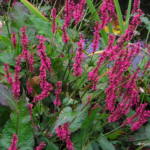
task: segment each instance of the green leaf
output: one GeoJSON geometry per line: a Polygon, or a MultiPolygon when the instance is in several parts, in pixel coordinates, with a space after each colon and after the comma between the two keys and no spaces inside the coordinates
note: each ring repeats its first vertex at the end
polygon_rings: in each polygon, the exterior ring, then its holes
{"type": "Polygon", "coordinates": [[[102,135],[97,139],[99,140],[97,140],[99,144],[102,149],[103,150],[115,150],[115,148],[113,144],[109,141],[107,139],[104,135],[102,135]]]}
{"type": "Polygon", "coordinates": [[[13,59],[14,55],[9,53],[3,52],[1,53],[0,54],[0,62],[2,63],[6,63],[10,65],[15,64],[13,59]]]}
{"type": "Polygon", "coordinates": [[[150,141],[150,124],[149,124],[145,127],[145,132],[146,136],[150,141]]]}
{"type": "Polygon", "coordinates": [[[2,105],[9,106],[12,110],[16,110],[17,108],[17,106],[10,90],[10,89],[2,84],[0,84],[0,104],[2,105]]]}
{"type": "Polygon", "coordinates": [[[90,143],[86,146],[86,150],[94,150],[91,143],[90,143]]]}
{"type": "Polygon", "coordinates": [[[46,150],[59,150],[59,149],[54,143],[50,142],[49,143],[46,148],[46,150]]]}
{"type": "Polygon", "coordinates": [[[80,105],[76,108],[75,113],[75,118],[72,122],[70,126],[70,130],[73,132],[74,132],[79,129],[82,125],[84,121],[88,114],[87,110],[89,110],[87,108],[89,107],[85,107],[85,109],[83,105],[80,105]]]}
{"type": "Polygon", "coordinates": [[[30,120],[30,116],[27,107],[22,99],[18,102],[18,107],[16,111],[12,112],[10,119],[6,124],[3,130],[2,131],[2,135],[0,139],[0,149],[8,149],[11,143],[11,139],[13,134],[17,134],[18,138],[18,144],[19,150],[33,150],[34,142],[34,140],[32,128],[30,120]]]}
{"type": "Polygon", "coordinates": [[[90,12],[93,17],[91,17],[95,20],[99,21],[99,16],[93,4],[92,0],[87,0],[87,4],[90,12]]]}

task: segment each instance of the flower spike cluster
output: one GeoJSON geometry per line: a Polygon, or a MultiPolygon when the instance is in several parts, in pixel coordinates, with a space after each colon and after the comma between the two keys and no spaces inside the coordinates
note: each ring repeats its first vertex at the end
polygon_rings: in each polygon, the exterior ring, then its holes
{"type": "Polygon", "coordinates": [[[47,82],[46,75],[47,77],[47,73],[45,72],[49,71],[50,73],[51,69],[51,61],[49,57],[47,57],[46,50],[46,46],[44,44],[46,40],[47,39],[43,36],[37,36],[37,39],[39,39],[39,45],[37,46],[38,52],[38,54],[41,60],[40,73],[39,78],[40,76],[40,87],[42,90],[42,92],[38,95],[34,97],[33,102],[36,102],[44,99],[49,96],[49,92],[53,90],[53,87],[51,83],[47,82]]]}

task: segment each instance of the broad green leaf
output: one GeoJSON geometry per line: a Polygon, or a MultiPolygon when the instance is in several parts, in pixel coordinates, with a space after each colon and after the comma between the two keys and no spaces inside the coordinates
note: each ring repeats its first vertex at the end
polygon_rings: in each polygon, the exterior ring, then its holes
{"type": "Polygon", "coordinates": [[[99,144],[102,149],[103,150],[115,150],[115,148],[113,144],[109,141],[108,140],[104,135],[102,135],[97,139],[99,140],[97,140],[99,144]]]}
{"type": "Polygon", "coordinates": [[[72,139],[74,146],[75,150],[82,150],[82,145],[84,145],[85,141],[85,136],[83,135],[85,135],[82,129],[81,131],[74,134],[72,138],[72,139]]]}
{"type": "Polygon", "coordinates": [[[87,109],[88,111],[88,107],[84,107],[84,105],[80,105],[76,108],[75,113],[75,117],[70,126],[71,131],[74,132],[79,129],[82,125],[84,121],[88,114],[87,109]]]}
{"type": "Polygon", "coordinates": [[[3,149],[8,149],[11,143],[11,139],[13,134],[17,134],[18,138],[18,144],[19,150],[33,150],[34,142],[34,140],[32,128],[30,120],[30,116],[27,107],[22,99],[20,99],[20,101],[18,103],[18,107],[16,111],[12,112],[11,116],[10,117],[10,121],[9,119],[5,126],[3,130],[2,131],[2,135],[0,139],[0,149],[5,150],[3,149]]]}
{"type": "Polygon", "coordinates": [[[91,143],[89,143],[86,147],[85,149],[83,147],[83,150],[89,150],[94,150],[91,143]]]}
{"type": "Polygon", "coordinates": [[[2,84],[0,84],[0,104],[2,105],[9,106],[12,110],[16,110],[17,108],[17,106],[10,90],[10,89],[2,84]]]}
{"type": "Polygon", "coordinates": [[[0,54],[0,63],[6,63],[10,65],[14,64],[15,62],[13,58],[14,55],[9,53],[3,52],[1,53],[0,54]]]}
{"type": "Polygon", "coordinates": [[[150,140],[150,124],[147,124],[146,128],[145,126],[145,133],[148,139],[150,140]]]}

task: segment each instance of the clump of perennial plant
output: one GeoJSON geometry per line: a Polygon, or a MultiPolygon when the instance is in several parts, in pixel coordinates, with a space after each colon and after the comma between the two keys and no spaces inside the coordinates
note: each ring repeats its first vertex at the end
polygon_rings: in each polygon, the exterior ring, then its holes
{"type": "MultiPolygon", "coordinates": [[[[143,13],[140,8],[140,0],[134,0],[130,21],[127,29],[117,36],[112,33],[108,35],[108,40],[106,46],[102,43],[104,39],[102,32],[104,32],[104,28],[113,22],[118,23],[116,9],[113,0],[103,0],[100,7],[99,17],[100,21],[95,21],[92,37],[90,44],[92,47],[92,53],[89,55],[86,51],[86,35],[80,33],[74,42],[68,34],[68,28],[74,25],[78,28],[78,24],[82,21],[86,7],[86,0],[81,0],[77,2],[73,0],[65,0],[63,23],[59,26],[56,25],[57,16],[55,7],[51,11],[51,16],[52,20],[51,29],[54,40],[41,34],[35,35],[38,42],[35,52],[32,54],[29,47],[30,43],[26,31],[27,27],[22,27],[20,30],[21,34],[20,38],[22,51],[20,53],[15,59],[14,74],[9,71],[14,68],[6,64],[4,64],[5,77],[10,85],[15,99],[19,99],[22,95],[21,88],[26,92],[26,105],[35,134],[35,138],[39,146],[35,145],[35,150],[43,150],[50,142],[57,150],[57,143],[62,150],[65,146],[67,150],[72,150],[77,149],[78,143],[76,141],[81,142],[81,147],[83,146],[87,147],[89,143],[97,143],[97,139],[99,139],[99,135],[104,135],[106,131],[111,130],[104,125],[108,123],[113,129],[112,122],[117,122],[121,128],[126,128],[128,125],[132,131],[136,131],[148,122],[150,115],[149,104],[141,99],[139,87],[140,81],[143,82],[143,76],[147,73],[150,66],[150,62],[149,59],[144,65],[144,69],[139,66],[135,69],[132,69],[133,62],[136,57],[143,53],[143,48],[141,42],[139,41],[134,42],[135,32],[141,23],[141,17],[143,13]],[[36,87],[29,82],[35,77],[39,78],[39,85],[37,82],[36,87]],[[57,36],[62,35],[62,39],[57,44],[57,36]],[[97,50],[101,50],[99,56],[95,56],[97,50]],[[38,138],[46,140],[40,143],[41,140],[37,140],[38,138]],[[57,47],[53,48],[53,43],[57,47]],[[26,64],[23,69],[22,64],[26,64]],[[26,73],[22,72],[26,68],[26,73]],[[81,140],[76,140],[78,136],[81,140]],[[129,114],[132,110],[132,115],[129,114]],[[108,122],[105,122],[106,118],[108,122]],[[96,130],[91,128],[96,128],[96,130]]],[[[14,133],[9,150],[17,150],[17,142],[19,142],[16,134],[14,133]]],[[[12,33],[11,38],[13,49],[16,49],[19,42],[16,33],[12,33]]],[[[148,50],[149,55],[149,49],[148,45],[144,50],[148,50]]],[[[111,131],[105,135],[111,133],[111,131]]]]}

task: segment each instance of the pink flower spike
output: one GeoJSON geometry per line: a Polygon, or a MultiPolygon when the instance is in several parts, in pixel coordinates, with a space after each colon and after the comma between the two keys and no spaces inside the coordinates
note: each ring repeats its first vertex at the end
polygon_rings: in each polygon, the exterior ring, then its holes
{"type": "Polygon", "coordinates": [[[136,13],[140,6],[140,1],[142,0],[134,0],[132,12],[133,14],[136,13]]]}
{"type": "Polygon", "coordinates": [[[9,65],[8,64],[4,64],[4,66],[5,76],[8,82],[8,83],[12,85],[13,84],[13,80],[9,71],[9,65]]]}
{"type": "Polygon", "coordinates": [[[99,47],[100,33],[99,34],[100,29],[100,25],[99,22],[96,22],[94,29],[94,35],[92,45],[93,49],[93,53],[95,53],[95,52],[99,47]]]}
{"type": "Polygon", "coordinates": [[[28,38],[26,34],[26,27],[22,27],[20,30],[22,34],[21,37],[21,41],[23,49],[27,49],[28,42],[29,42],[28,38]]]}
{"type": "Polygon", "coordinates": [[[53,19],[56,18],[56,8],[52,8],[51,13],[51,15],[53,19]]]}
{"type": "Polygon", "coordinates": [[[16,134],[13,134],[12,142],[9,148],[7,149],[10,150],[17,150],[17,146],[18,138],[16,134]]]}
{"type": "Polygon", "coordinates": [[[65,0],[65,4],[64,15],[65,16],[64,19],[64,24],[65,28],[69,28],[68,27],[70,24],[71,20],[73,16],[73,12],[74,8],[75,5],[73,0],[65,0]]]}
{"type": "Polygon", "coordinates": [[[84,9],[86,1],[87,0],[81,0],[75,5],[74,6],[73,17],[75,21],[75,24],[78,24],[81,20],[83,17],[84,13],[84,9]]]}
{"type": "Polygon", "coordinates": [[[19,55],[16,60],[15,70],[14,81],[12,86],[12,90],[14,95],[14,97],[18,98],[20,95],[20,85],[21,87],[20,83],[21,85],[20,80],[21,65],[22,56],[20,55],[19,55]]]}
{"type": "Polygon", "coordinates": [[[53,103],[54,103],[54,105],[59,107],[61,104],[60,95],[62,91],[62,81],[58,81],[56,84],[57,89],[55,91],[56,98],[53,103]]]}
{"type": "Polygon", "coordinates": [[[35,150],[43,150],[46,145],[44,142],[41,142],[40,145],[35,148],[35,150]]]}
{"type": "Polygon", "coordinates": [[[64,43],[67,43],[69,41],[69,37],[67,33],[66,28],[64,25],[62,28],[63,35],[62,33],[62,39],[64,43]]]}
{"type": "Polygon", "coordinates": [[[83,57],[84,55],[82,51],[83,51],[84,47],[84,40],[81,34],[80,39],[80,41],[78,43],[78,48],[76,52],[76,55],[74,59],[73,70],[73,74],[76,76],[81,76],[82,74],[82,65],[83,57]]]}

